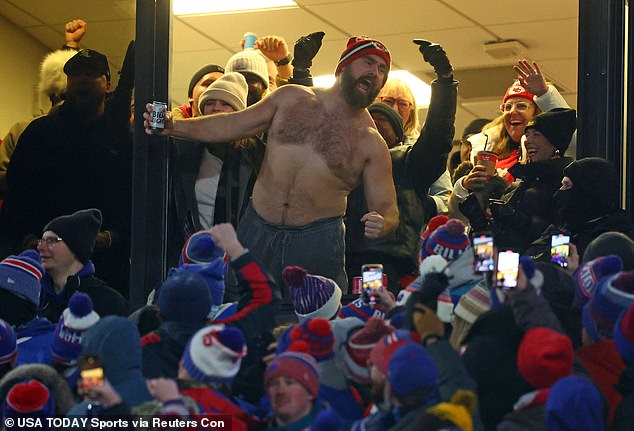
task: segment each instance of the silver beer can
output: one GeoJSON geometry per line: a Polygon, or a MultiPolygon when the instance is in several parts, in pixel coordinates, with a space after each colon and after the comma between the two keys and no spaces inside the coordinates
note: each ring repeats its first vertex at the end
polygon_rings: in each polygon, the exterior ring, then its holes
{"type": "Polygon", "coordinates": [[[165,126],[165,117],[167,108],[167,104],[162,102],[153,101],[152,106],[151,119],[149,123],[149,128],[154,131],[159,132],[163,130],[165,126]]]}

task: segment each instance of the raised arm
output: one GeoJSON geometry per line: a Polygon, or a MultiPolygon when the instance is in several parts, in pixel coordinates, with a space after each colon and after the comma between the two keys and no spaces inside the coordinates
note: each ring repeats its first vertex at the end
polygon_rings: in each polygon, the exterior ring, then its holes
{"type": "Polygon", "coordinates": [[[365,236],[369,238],[377,238],[385,235],[395,230],[399,222],[399,213],[396,200],[396,195],[392,171],[391,159],[385,142],[375,129],[371,129],[371,144],[367,146],[368,150],[368,155],[363,174],[363,184],[369,212],[363,216],[361,220],[365,225],[365,236]]]}
{"type": "Polygon", "coordinates": [[[149,102],[146,106],[146,111],[143,115],[145,132],[150,135],[155,134],[161,136],[171,136],[188,140],[210,143],[222,143],[231,142],[243,138],[255,136],[267,130],[275,114],[280,99],[284,98],[285,93],[294,91],[285,87],[272,93],[261,101],[245,110],[231,113],[222,113],[206,116],[178,120],[173,118],[171,112],[165,112],[165,128],[159,133],[153,133],[149,126],[149,122],[151,118],[152,106],[149,102]]]}

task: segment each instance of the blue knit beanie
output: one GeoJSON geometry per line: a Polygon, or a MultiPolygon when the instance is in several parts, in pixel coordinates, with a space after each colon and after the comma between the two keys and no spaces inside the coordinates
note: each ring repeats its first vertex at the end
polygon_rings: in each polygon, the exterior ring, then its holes
{"type": "Polygon", "coordinates": [[[422,346],[416,343],[407,343],[401,347],[397,349],[389,360],[387,371],[387,378],[394,394],[400,397],[405,397],[420,389],[429,389],[431,397],[437,397],[438,377],[438,371],[436,365],[422,346]]]}
{"type": "Polygon", "coordinates": [[[594,293],[590,302],[584,306],[582,313],[582,319],[583,327],[591,338],[595,341],[607,337],[612,337],[615,324],[619,317],[622,311],[627,309],[634,301],[634,271],[629,271],[616,274],[603,278],[594,293]]]}
{"type": "Polygon", "coordinates": [[[40,282],[43,276],[44,272],[39,260],[39,255],[36,260],[33,250],[29,250],[17,255],[9,256],[0,262],[0,288],[7,290],[37,306],[39,305],[40,287],[40,282]]]}
{"type": "Polygon", "coordinates": [[[183,271],[171,277],[170,277],[159,287],[157,303],[161,314],[166,321],[201,323],[205,321],[211,309],[211,296],[207,285],[201,276],[195,273],[186,271],[183,271]]]}
{"type": "Polygon", "coordinates": [[[468,236],[466,235],[464,223],[457,219],[451,219],[446,223],[439,227],[424,241],[421,251],[421,258],[423,259],[431,255],[439,255],[449,261],[455,260],[464,253],[466,249],[470,246],[470,242],[468,236]]]}
{"type": "Polygon", "coordinates": [[[179,265],[188,264],[202,264],[209,263],[220,257],[224,257],[224,250],[216,246],[208,230],[203,230],[195,233],[190,236],[183,246],[180,258],[179,265]]]}
{"type": "Polygon", "coordinates": [[[51,350],[53,359],[59,363],[69,365],[75,363],[81,353],[82,349],[81,342],[85,332],[98,321],[100,317],[93,309],[93,304],[91,299],[87,294],[80,292],[76,292],[71,297],[67,307],[62,314],[55,330],[51,350]]]}
{"type": "Polygon", "coordinates": [[[587,379],[575,376],[569,376],[561,379],[554,384],[549,392],[546,404],[546,430],[551,431],[604,431],[605,423],[601,395],[595,385],[587,379]]]}

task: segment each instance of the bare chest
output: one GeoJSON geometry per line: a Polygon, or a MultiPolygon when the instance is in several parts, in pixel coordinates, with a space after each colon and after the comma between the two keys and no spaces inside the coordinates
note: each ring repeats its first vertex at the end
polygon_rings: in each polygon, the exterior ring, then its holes
{"type": "Polygon", "coordinates": [[[364,142],[363,128],[353,120],[335,112],[326,112],[319,103],[309,103],[307,104],[297,104],[286,109],[279,116],[270,131],[270,137],[283,145],[294,145],[303,146],[323,160],[333,175],[352,187],[356,186],[360,181],[363,164],[363,156],[360,150],[364,142]]]}

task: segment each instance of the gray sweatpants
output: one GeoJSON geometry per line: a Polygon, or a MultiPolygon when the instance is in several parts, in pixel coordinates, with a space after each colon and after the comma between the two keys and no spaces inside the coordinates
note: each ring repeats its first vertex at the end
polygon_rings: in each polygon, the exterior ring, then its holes
{"type": "Polygon", "coordinates": [[[250,250],[253,257],[257,259],[272,276],[281,290],[273,293],[282,299],[283,303],[290,303],[288,287],[282,278],[282,271],[287,266],[300,266],[305,269],[311,274],[324,276],[333,279],[346,294],[348,285],[344,262],[345,258],[345,228],[342,217],[335,217],[323,219],[301,226],[288,226],[269,223],[257,214],[250,202],[237,228],[238,238],[243,245],[250,250]]]}

